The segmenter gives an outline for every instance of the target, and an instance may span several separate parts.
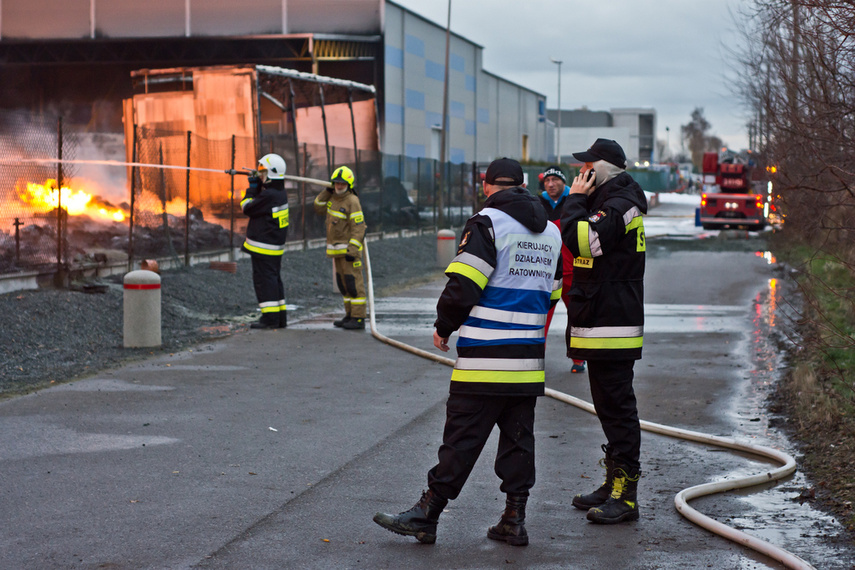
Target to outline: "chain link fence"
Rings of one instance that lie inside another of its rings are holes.
[[[326,181],[337,166],[348,165],[356,172],[356,186],[370,233],[459,227],[484,204],[479,182],[487,164],[441,164],[435,160],[295,142],[293,134],[264,135],[260,141],[233,136],[230,140],[210,140],[192,133],[135,129],[131,149],[126,149],[120,135],[94,135],[66,124],[59,118],[0,111],[0,245],[0,273],[67,271],[88,264],[126,262],[129,268],[142,259],[172,259],[176,265],[190,265],[193,255],[232,252],[242,243],[247,221],[239,206],[246,187],[246,177],[225,171],[255,168],[258,154],[275,153],[284,157],[290,175]],[[311,183],[286,180],[290,213],[289,242],[307,242],[324,238],[324,217],[315,214],[312,203],[322,187]],[[91,186],[87,179],[77,177],[78,170],[107,170],[109,183]],[[103,145],[86,146],[86,159],[79,160],[82,142],[113,136],[112,151]],[[538,174],[544,167],[527,165],[528,188],[538,194]],[[646,180],[639,171],[643,186],[669,186],[664,173],[647,173],[664,179]],[[567,167],[568,181],[577,171]]]
[[[76,226],[69,223],[68,213],[79,210],[79,200],[67,186],[67,181],[75,175],[74,167],[60,164],[29,162],[33,159],[49,157],[75,158],[77,153],[77,138],[63,127],[59,118],[36,117],[20,112],[1,111],[0,116],[0,158],[3,162],[0,172],[0,274],[41,269],[51,266],[64,266],[70,262],[70,256],[81,252],[68,246],[69,230],[75,231]]]

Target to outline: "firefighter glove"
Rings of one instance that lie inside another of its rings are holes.
[[[248,176],[248,181],[250,188],[254,189],[258,189],[260,187],[261,183],[261,179],[258,177],[256,172],[252,172],[254,173],[249,178]]]
[[[357,259],[353,256],[349,254],[346,254],[345,256],[345,260],[349,262],[352,262],[356,260]]]

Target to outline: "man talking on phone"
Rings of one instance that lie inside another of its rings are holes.
[[[612,524],[639,519],[637,484],[640,477],[640,426],[633,386],[634,362],[641,358],[644,320],[643,289],[646,244],[642,217],[647,211],[647,200],[642,188],[626,171],[626,156],[617,141],[600,138],[586,151],[572,154],[585,165],[571,185],[561,219],[562,241],[574,257],[573,279],[569,294],[568,325],[566,336],[568,358],[587,360],[592,400],[607,441],[602,447],[605,454],[606,479],[603,485],[591,493],[576,495],[572,502],[575,507],[588,511],[587,518],[594,523]]]

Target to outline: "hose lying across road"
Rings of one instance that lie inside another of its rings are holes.
[[[640,429],[662,435],[736,450],[783,464],[776,469],[749,477],[697,485],[680,491],[675,497],[675,506],[681,515],[701,527],[741,545],[761,553],[781,563],[788,568],[799,570],[815,569],[812,565],[795,555],[767,542],[721,523],[699,512],[688,505],[688,501],[704,496],[781,480],[796,471],[795,460],[788,454],[767,447],[736,442],[732,439],[672,427],[642,420]],[[385,343],[428,359],[450,366],[454,365],[454,360],[408,345],[385,336],[376,329],[373,279],[367,241],[364,250],[368,284],[367,290],[370,328],[372,336]],[[580,399],[546,387],[545,395],[595,414],[593,405]]]

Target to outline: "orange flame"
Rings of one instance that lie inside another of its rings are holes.
[[[119,222],[124,221],[125,215],[122,210],[105,205],[99,200],[93,201],[93,195],[81,190],[73,190],[65,185],[58,192],[56,179],[47,179],[44,184],[27,182],[25,191],[19,191],[19,196],[22,201],[30,206],[35,210],[42,212],[48,212],[60,206],[71,216],[76,216],[85,214],[95,219],[104,219]]]

